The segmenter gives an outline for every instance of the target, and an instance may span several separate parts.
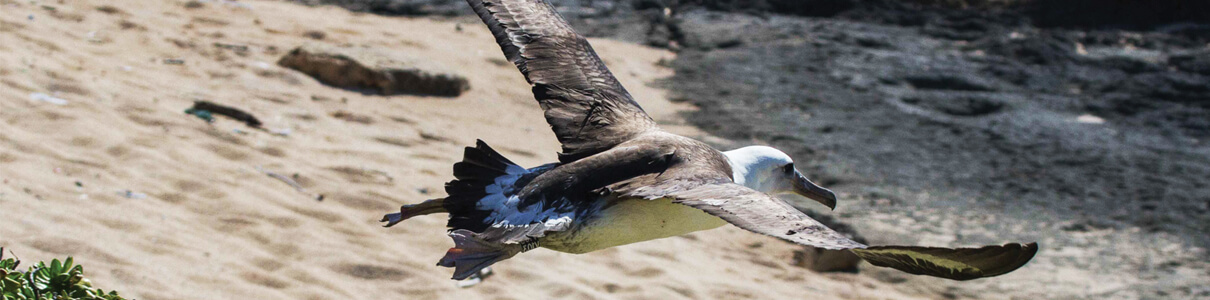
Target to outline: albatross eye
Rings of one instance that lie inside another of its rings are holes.
[[[795,170],[794,165],[793,163],[788,163],[790,164],[787,164],[782,167],[784,172],[788,174],[792,174]]]

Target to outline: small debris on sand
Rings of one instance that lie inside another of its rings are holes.
[[[287,176],[281,174],[266,170],[258,165],[256,168],[259,172],[266,174],[268,176],[283,182],[289,185],[299,192],[307,195],[318,201],[323,201],[325,197],[323,194],[316,193],[312,193],[308,192],[305,188],[294,179],[297,178],[298,174],[294,175],[294,178]]]
[[[117,191],[117,195],[130,199],[143,199],[147,198],[147,195],[143,193],[134,192],[134,191],[128,189],[126,190],[121,190]]]
[[[48,103],[56,105],[65,105],[69,102],[67,100],[51,96],[47,94],[41,93],[33,93],[29,95],[31,100],[36,101]]]
[[[310,30],[303,33],[303,36],[316,40],[321,40],[325,39],[326,35],[326,33],[319,31],[314,30]]]
[[[247,51],[250,48],[246,45],[222,43],[215,42],[214,45],[215,47],[241,52]]]
[[[215,121],[211,112],[204,110],[196,110],[191,108],[186,110],[185,113],[188,114],[193,115],[209,123],[213,123]]]
[[[187,1],[184,5],[185,8],[190,9],[195,9],[202,8],[206,5],[203,2],[195,0],[189,0],[191,1]]]
[[[373,119],[369,116],[363,115],[358,114],[343,110],[339,110],[330,114],[332,117],[343,120],[349,122],[364,124],[370,124],[374,123]]]
[[[194,106],[186,110],[185,113],[195,115],[212,123],[212,118],[203,117],[203,115],[212,114],[216,114],[226,116],[244,122],[247,126],[255,128],[260,128],[262,124],[256,117],[242,110],[222,105],[217,104],[207,101],[195,101]]]

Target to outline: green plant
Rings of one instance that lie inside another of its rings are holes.
[[[93,300],[126,300],[113,291],[107,293],[100,289],[92,289],[90,281],[84,278],[82,265],[74,265],[72,256],[61,262],[57,259],[52,260],[50,264],[40,262],[23,272],[17,270],[21,262],[18,258],[3,259],[3,248],[0,248],[0,294],[3,300],[49,300],[70,299]]]

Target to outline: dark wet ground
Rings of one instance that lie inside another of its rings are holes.
[[[1210,31],[1205,24],[1165,24],[1148,31],[1077,28],[1038,28],[1014,14],[867,12],[839,18],[809,18],[688,10],[679,15],[682,51],[672,66],[678,74],[666,83],[676,97],[702,108],[687,119],[704,130],[738,141],[770,144],[809,164],[812,177],[850,197],[839,211],[842,220],[858,224],[868,223],[871,211],[908,217],[924,222],[938,214],[949,220],[973,212],[999,216],[995,222],[958,223],[952,243],[966,245],[1021,240],[1048,240],[1051,251],[1068,247],[1114,248],[1110,243],[1150,243],[1147,239],[1156,234],[1171,235],[1185,248],[1210,246],[1210,120]],[[1106,251],[1089,260],[1074,260],[1068,265],[1100,272],[1135,272],[1131,276],[1163,278],[1178,272],[1137,262],[1138,258],[1162,255],[1144,250]],[[1210,293],[1185,283],[1157,279],[1156,284],[1135,284],[1126,288],[1142,298],[1208,297]],[[1079,242],[1078,234],[1106,230],[1134,237],[1119,241]],[[1059,293],[1050,296],[1100,297],[1122,293],[1101,294]],[[884,242],[920,242],[906,237],[883,237]],[[963,235],[965,226],[987,229]],[[1171,261],[1159,264],[1181,266],[1187,262]],[[1206,261],[1205,251],[1192,259]]]
[[[1001,216],[997,223],[956,225],[988,227],[984,235],[959,235],[952,243],[975,244],[1060,237],[1049,245],[1053,249],[1072,246],[1066,238],[1070,233],[1104,229],[1124,232],[1136,227],[1145,233],[1162,232],[1178,236],[1187,247],[1206,247],[1210,241],[1210,149],[1205,142],[1210,130],[1210,77],[1203,67],[1210,55],[1204,40],[1194,42],[1167,34],[1112,31],[1074,31],[1023,26],[900,26],[846,20],[724,15],[695,10],[682,17],[693,22],[743,24],[743,35],[705,26],[681,26],[713,39],[706,48],[691,43],[673,64],[678,74],[667,85],[677,96],[702,108],[687,119],[708,131],[735,140],[768,143],[810,163],[812,176],[858,201],[840,211],[877,211],[925,220],[931,215],[904,212],[932,208],[941,215],[980,212]],[[1116,252],[1082,267],[1107,272],[1131,269],[1108,257],[1130,258],[1153,255],[1145,252]],[[1148,296],[1177,296],[1166,291],[1185,287],[1156,285]],[[1011,231],[1004,224],[1024,224],[1025,230]],[[840,219],[860,224],[866,220],[858,216]],[[974,20],[953,20],[957,25]]]
[[[996,28],[907,27],[841,20],[754,16],[693,11],[681,17],[692,22],[739,25],[743,30],[688,25],[690,35],[716,39],[691,44],[673,64],[678,74],[667,84],[679,97],[703,108],[689,119],[697,125],[730,139],[766,141],[816,165],[815,176],[840,190],[872,185],[949,193],[980,199],[972,208],[991,207],[1025,218],[1046,215],[1056,218],[1087,219],[1087,226],[1138,226],[1148,231],[1166,231],[1187,235],[1193,245],[1207,246],[1206,232],[1210,227],[1210,150],[1205,140],[1210,134],[1210,75],[1203,66],[1210,57],[1206,44],[1156,33],[1068,31],[1025,26]]]

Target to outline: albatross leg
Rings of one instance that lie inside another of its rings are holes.
[[[426,200],[421,203],[402,206],[399,213],[393,213],[385,215],[379,222],[389,222],[383,227],[390,227],[402,221],[415,216],[447,212],[443,205],[444,198]]]

